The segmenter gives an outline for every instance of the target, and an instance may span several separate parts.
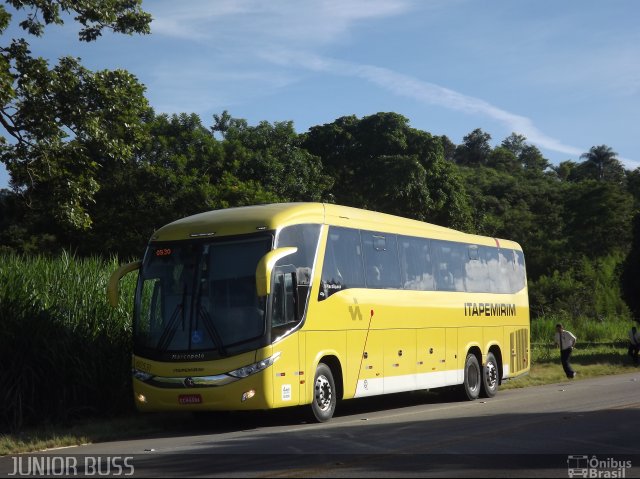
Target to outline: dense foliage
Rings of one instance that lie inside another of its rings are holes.
[[[27,201],[20,191],[3,191],[0,197],[0,250],[22,253],[52,253],[68,249],[81,256],[117,254],[123,259],[139,256],[154,229],[178,218],[212,209],[260,203],[296,201],[327,201],[400,215],[489,236],[513,239],[522,245],[526,255],[533,317],[556,316],[565,320],[630,318],[629,306],[637,318],[637,261],[638,228],[634,235],[633,218],[638,209],[637,171],[626,171],[608,146],[593,147],[582,162],[566,162],[554,168],[522,135],[513,134],[496,147],[489,147],[490,135],[475,129],[461,145],[410,127],[408,119],[395,113],[381,113],[361,118],[346,116],[298,135],[291,122],[261,123],[254,127],[224,112],[207,128],[196,114],[166,116],[147,112],[139,126],[148,136],[128,159],[103,165],[94,176],[98,185],[93,202],[85,210],[92,220],[90,229],[73,229],[56,221],[55,217]],[[455,146],[449,161],[445,156],[445,145]]]

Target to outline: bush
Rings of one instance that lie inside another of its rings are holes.
[[[608,322],[620,319],[627,320],[631,319],[630,311],[622,298],[620,284],[620,266],[623,260],[622,255],[611,255],[606,257],[594,260],[584,257],[569,269],[562,272],[556,271],[552,274],[547,276],[541,276],[538,280],[529,282],[529,292],[532,318],[555,316],[571,321],[584,321],[591,320]]]

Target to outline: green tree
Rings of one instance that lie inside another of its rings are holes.
[[[501,147],[505,148],[513,153],[515,157],[519,157],[523,150],[526,145],[526,137],[520,134],[512,132],[510,136],[504,139],[501,144]]]
[[[491,135],[478,128],[474,130],[463,138],[463,143],[457,146],[455,156],[456,163],[467,166],[475,166],[486,165],[487,161],[492,149],[489,143],[491,139]]]
[[[569,243],[571,252],[576,255],[584,254],[590,257],[604,256],[617,252],[626,252],[631,240],[631,224],[633,213],[633,197],[618,184],[606,181],[586,180],[570,185],[564,194],[565,226],[564,235]]]
[[[225,112],[222,117],[215,117],[216,123],[212,130],[224,133],[224,149],[227,168],[240,180],[258,182],[265,190],[270,191],[282,201],[321,201],[326,199],[332,180],[324,171],[320,158],[311,154],[301,146],[302,138],[295,132],[292,121],[271,123],[263,121],[254,127],[248,125],[246,121],[225,117]]]
[[[78,58],[64,57],[52,68],[44,58],[33,56],[26,38],[15,38],[0,47],[0,158],[11,174],[12,183],[28,201],[34,210],[46,211],[59,223],[74,229],[88,228],[92,222],[87,210],[99,187],[96,177],[98,170],[109,162],[121,161],[133,156],[136,146],[145,140],[141,119],[148,108],[143,87],[134,76],[123,70],[93,72],[83,67]],[[140,9],[141,0],[98,1],[94,0],[8,0],[8,4],[16,10],[13,14],[0,4],[0,33],[4,33],[15,16],[24,13],[25,18],[18,24],[28,35],[42,36],[46,26],[52,24],[62,25],[67,15],[75,15],[74,19],[82,26],[79,32],[80,41],[96,41],[104,29],[127,34],[149,32],[150,15]]]
[[[633,195],[634,199],[634,204],[636,209],[640,209],[640,167],[639,167],[631,171],[626,171],[626,178],[627,190]]]
[[[362,208],[387,212],[444,225],[466,229],[471,227],[469,206],[466,199],[465,190],[456,165],[445,160],[441,140],[426,132],[410,128],[408,119],[396,113],[378,113],[361,119],[354,116],[341,117],[332,123],[313,127],[305,134],[303,146],[311,153],[320,157],[327,173],[333,177],[335,182],[331,192],[337,203]]]
[[[486,165],[491,168],[512,173],[516,173],[521,170],[521,166],[517,158],[516,154],[514,154],[512,150],[505,147],[497,147],[491,151],[487,157]]]
[[[72,245],[79,254],[116,253],[124,257],[139,255],[155,229],[169,222],[213,207],[214,187],[210,178],[216,178],[222,173],[223,149],[196,115],[176,115],[148,115],[144,123],[149,138],[136,152],[134,156],[124,161],[106,163],[98,172],[97,178],[100,188],[95,197],[96,201],[89,206],[88,211],[93,219],[93,225],[90,230],[61,236],[62,241]]]
[[[549,163],[544,157],[537,147],[526,143],[526,137],[520,134],[512,133],[509,137],[505,138],[501,144],[501,147],[513,153],[518,160],[520,166],[529,172],[536,173],[541,173],[551,165]]]
[[[611,181],[619,183],[623,182],[625,174],[624,168],[621,163],[617,158],[617,153],[609,147],[605,145],[591,147],[590,151],[580,156],[586,160],[577,166],[576,171],[576,176],[578,180],[585,179],[594,179],[600,181]]]
[[[547,159],[545,159],[537,147],[530,145],[525,145],[518,157],[521,164],[526,171],[535,174],[542,174],[550,165]]]
[[[451,162],[455,162],[455,158],[456,146],[446,135],[442,135],[435,138],[439,138],[443,148],[444,156],[445,160]]]
[[[246,129],[248,126],[246,120],[233,118],[226,109],[221,115],[213,114],[214,124],[211,129],[214,133],[219,132],[224,139],[226,134],[231,128],[238,129]]]
[[[570,160],[566,160],[561,162],[556,166],[552,168],[558,178],[562,181],[571,181],[574,177],[574,171],[577,166],[576,162]]]
[[[217,140],[196,114],[149,116],[146,123],[150,138],[133,158],[125,162],[110,163],[100,170],[98,179],[101,186],[89,211],[94,219],[94,225],[89,231],[64,238],[65,243],[72,244],[75,250],[83,254],[116,253],[123,257],[139,256],[154,230],[174,220],[208,210],[278,201],[278,197],[264,188],[259,182],[241,180],[234,175],[225,158],[223,142]]]

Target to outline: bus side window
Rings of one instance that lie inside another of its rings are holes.
[[[487,292],[494,293],[500,292],[500,275],[499,262],[498,249],[494,247],[483,247],[481,252],[487,264],[488,275],[489,283]]]
[[[272,329],[297,323],[298,319],[298,312],[296,304],[297,299],[294,291],[296,287],[296,280],[293,266],[285,266],[281,267],[277,267],[275,271],[273,290],[272,313]]]
[[[286,257],[281,260],[294,266],[296,278],[296,290],[295,295],[297,306],[297,314],[299,320],[303,319],[305,314],[311,287],[311,282],[312,270],[316,254],[321,227],[316,224],[299,224],[285,227],[278,233],[277,244],[277,248],[291,246],[298,248],[298,251],[292,255]]]
[[[431,255],[430,241],[426,239],[401,236],[399,239],[399,250],[402,274],[402,284],[404,289],[414,290],[431,291],[435,289],[433,270],[433,265]]]
[[[319,300],[326,299],[334,293],[342,288],[343,281],[342,276],[336,264],[335,255],[335,245],[339,239],[339,236],[330,232],[327,239],[320,289],[319,294]]]
[[[489,248],[485,246],[469,245],[469,257],[465,266],[466,272],[466,284],[468,292],[491,292],[491,283],[489,273],[489,267],[485,252]]]
[[[515,255],[515,287],[512,292],[515,292],[519,291],[526,286],[525,260],[522,251],[514,251]]]
[[[360,288],[365,286],[362,257],[362,250],[359,230],[340,227],[330,227],[328,236],[322,275],[322,281],[319,299],[323,300],[335,293],[348,288]]]
[[[454,280],[453,275],[450,270],[448,262],[442,261],[438,261],[438,269],[436,277],[437,281],[437,289],[443,291],[455,291]]]
[[[498,293],[511,293],[510,276],[512,275],[514,267],[513,253],[511,250],[499,249],[498,252],[499,260],[498,271],[499,269],[498,280]]]
[[[434,240],[433,242],[436,253],[437,260],[436,275],[436,285],[438,290],[449,291],[465,291],[465,280],[464,276],[465,266],[465,257],[467,257],[467,245],[453,242]]]
[[[400,268],[397,249],[397,240],[395,235],[362,231],[361,234],[364,253],[364,257],[366,280],[367,287],[374,288],[401,288]]]
[[[515,293],[521,290],[525,285],[524,258],[521,251],[510,250],[502,250],[505,256],[506,272],[508,280],[510,293]]]

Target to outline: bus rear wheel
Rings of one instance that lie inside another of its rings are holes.
[[[482,376],[482,393],[483,397],[491,398],[495,396],[498,390],[499,384],[499,373],[498,364],[493,353],[488,353]]]
[[[337,399],[335,384],[331,370],[325,363],[320,363],[315,373],[312,406],[312,411],[315,418],[318,422],[325,422],[331,419],[335,411]]]
[[[479,397],[482,383],[482,375],[477,357],[473,354],[469,353],[466,358],[464,370],[464,380],[463,387],[466,397],[470,400],[474,400]]]

